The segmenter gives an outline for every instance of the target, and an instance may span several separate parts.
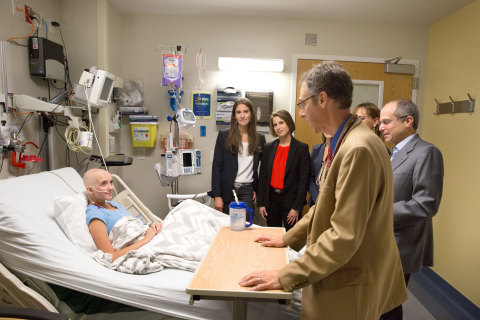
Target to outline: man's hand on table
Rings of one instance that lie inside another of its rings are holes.
[[[278,276],[278,270],[271,271],[262,271],[254,272],[240,279],[239,285],[243,287],[249,287],[253,291],[268,290],[283,289]],[[257,242],[261,242],[261,246],[270,247],[285,247],[286,243],[281,236],[275,236],[267,234],[258,237],[253,241]]]
[[[267,234],[258,237],[253,241],[257,242],[261,242],[261,246],[270,247],[286,247],[286,245],[287,245],[282,236],[275,236]]]
[[[254,272],[244,277],[239,281],[239,285],[243,287],[249,287],[249,290],[253,291],[268,290],[283,289],[283,288],[279,280],[278,273],[277,269],[272,271],[262,271]]]

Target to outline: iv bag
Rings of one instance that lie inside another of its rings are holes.
[[[172,85],[180,87],[181,83],[182,71],[182,59],[183,59],[182,55],[168,54],[163,54],[163,71],[162,86],[167,86]]]

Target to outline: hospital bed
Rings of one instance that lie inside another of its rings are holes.
[[[232,303],[225,301],[201,300],[190,306],[189,296],[185,291],[193,276],[192,272],[174,269],[168,269],[145,275],[138,275],[122,273],[106,268],[96,262],[83,250],[71,242],[54,217],[54,198],[60,196],[72,196],[85,190],[80,176],[73,168],[63,168],[57,170],[3,180],[0,181],[0,305],[39,309],[63,313],[74,319],[232,319]],[[46,283],[56,285],[137,308],[141,310],[110,314],[100,313],[90,315],[76,314],[57,298],[52,290]],[[292,310],[278,304],[248,302],[248,319],[299,319],[299,301],[294,301]],[[125,190],[118,195],[118,199],[135,216],[151,222],[159,219],[121,182]]]

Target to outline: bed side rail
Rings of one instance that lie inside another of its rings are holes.
[[[162,221],[159,217],[152,213],[141,201],[125,183],[118,175],[112,173],[112,176],[117,182],[121,184],[124,190],[115,197],[116,201],[120,202],[130,213],[131,215],[136,217],[142,220],[147,223],[151,223],[157,221]]]
[[[7,307],[16,307],[29,308],[41,310],[45,310],[58,313],[57,309],[52,304],[39,294],[25,285],[2,264],[0,262],[0,286],[1,292],[0,306]]]
[[[209,196],[207,192],[202,193],[194,194],[167,194],[168,204],[169,210],[172,210],[174,207],[171,202],[175,201],[179,202],[183,200],[190,199],[207,198],[204,202],[205,205],[209,206],[210,204],[211,199],[210,195]]]

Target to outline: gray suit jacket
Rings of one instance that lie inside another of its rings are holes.
[[[432,218],[438,211],[442,195],[444,170],[442,154],[436,146],[421,139],[417,134],[397,153],[391,163],[393,171],[394,183],[394,231],[402,262],[404,273],[418,272],[422,266],[433,266],[433,237]]]

